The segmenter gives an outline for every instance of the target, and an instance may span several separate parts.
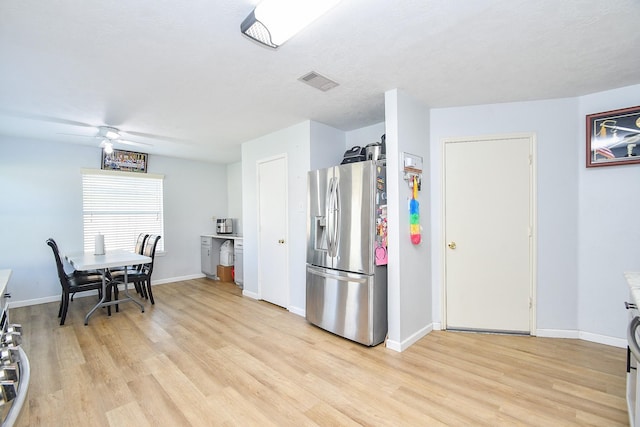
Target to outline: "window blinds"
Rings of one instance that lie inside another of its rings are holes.
[[[94,251],[95,234],[104,234],[106,250],[120,249],[134,250],[136,238],[141,233],[156,234],[164,237],[163,204],[163,176],[147,174],[143,176],[120,172],[111,173],[102,171],[82,170],[83,204],[84,251],[89,252]],[[158,242],[157,251],[163,251],[165,238]]]

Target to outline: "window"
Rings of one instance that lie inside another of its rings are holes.
[[[84,252],[94,251],[95,235],[103,233],[107,250],[120,249],[133,250],[137,236],[141,233],[164,235],[163,208],[163,175],[130,173],[124,172],[93,170],[82,170],[83,204]],[[164,251],[164,238],[158,242],[157,251]]]

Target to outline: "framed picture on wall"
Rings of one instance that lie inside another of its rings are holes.
[[[107,153],[103,148],[102,157],[101,169],[106,170],[117,170],[121,171],[145,173],[147,172],[148,162],[148,154],[136,152],[114,149],[112,153]]]
[[[640,106],[586,115],[586,167],[593,167],[640,163]]]

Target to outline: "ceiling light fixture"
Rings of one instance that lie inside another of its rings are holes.
[[[106,154],[110,154],[113,153],[113,144],[109,141],[103,141],[103,147]]]
[[[100,127],[99,128],[99,135],[110,140],[120,139],[120,135],[118,129],[111,127],[106,126],[102,126]]]
[[[105,135],[108,139],[115,139],[119,138],[119,134],[117,132],[110,130],[108,130]]]
[[[248,37],[262,44],[275,49],[337,4],[341,0],[263,0],[241,24],[241,32]]]

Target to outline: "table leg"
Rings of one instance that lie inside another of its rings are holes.
[[[125,294],[127,298],[123,299],[112,300],[108,302],[106,300],[106,269],[98,271],[102,271],[102,297],[98,303],[93,307],[85,317],[85,325],[89,325],[88,324],[89,319],[98,308],[103,307],[107,307],[128,301],[132,301],[140,307],[142,312],[144,313],[144,305],[129,294],[128,289],[128,276],[126,268],[124,274],[124,288]]]
[[[84,325],[88,325],[88,323],[89,319],[94,312],[105,303],[106,297],[106,269],[98,270],[99,271],[101,271],[102,279],[102,296],[99,302],[89,311],[85,317]]]
[[[128,277],[127,270],[125,267],[124,276],[124,288],[125,294],[129,300],[130,300],[136,304],[141,308],[141,312],[145,313],[144,312],[144,305],[140,302],[135,299],[129,294],[128,289]]]

